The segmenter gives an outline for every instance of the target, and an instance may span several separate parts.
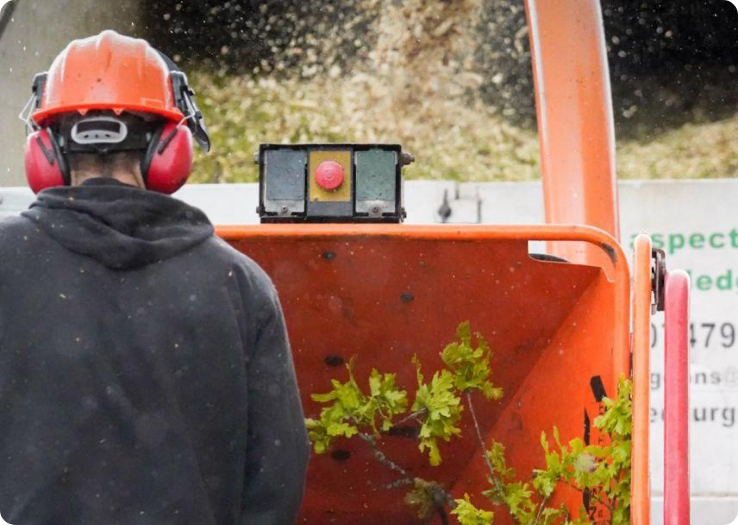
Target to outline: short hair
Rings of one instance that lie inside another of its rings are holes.
[[[71,153],[68,155],[69,167],[71,172],[90,172],[98,174],[102,177],[112,177],[114,172],[122,170],[135,173],[140,165],[143,152],[137,151],[121,151],[104,154],[90,153]]]

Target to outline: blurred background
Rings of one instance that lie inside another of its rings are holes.
[[[22,163],[23,125],[15,118],[29,95],[33,74],[46,69],[55,55],[72,39],[89,36],[107,28],[146,39],[170,55],[191,78],[214,137],[213,153],[196,158],[195,182],[248,182],[257,179],[252,156],[259,142],[354,141],[399,142],[419,160],[407,170],[407,178],[471,181],[530,180],[539,178],[539,159],[527,24],[522,0],[242,0],[235,1],[51,0],[14,0],[4,7],[0,19],[0,179],[3,185],[23,185]],[[667,1],[603,0],[618,143],[618,167],[621,178],[716,178],[738,176],[738,20],[735,7],[725,0]]]

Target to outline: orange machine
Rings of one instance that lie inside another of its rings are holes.
[[[397,224],[403,217],[398,171],[407,160],[397,145],[265,146],[261,149],[262,183],[260,210],[266,222],[283,224],[219,228],[217,233],[239,250],[256,260],[273,279],[283,303],[306,414],[315,417],[321,409],[309,396],[330,389],[330,379],[345,376],[343,364],[356,355],[356,376],[362,382],[373,367],[398,373],[398,383],[410,389],[416,381],[410,359],[416,353],[427,371],[439,367],[442,346],[453,339],[457,323],[467,320],[488,339],[493,350],[494,381],[506,390],[500,403],[478,403],[483,435],[506,444],[510,464],[522,473],[541,465],[540,433],[557,425],[563,438],[599,439],[590,426],[603,395],[613,396],[620,375],[634,378],[632,524],[645,525],[649,520],[648,427],[648,369],[650,315],[663,301],[663,259],[654,256],[647,236],[638,237],[632,275],[618,239],[614,133],[599,0],[528,0],[527,5],[535,74],[547,223],[541,226],[408,226]],[[386,490],[394,475],[374,461],[366,445],[347,440],[338,443],[333,454],[312,457],[301,521],[310,524],[404,524],[418,521],[402,501],[402,491]],[[486,472],[482,453],[473,435],[469,413],[464,413],[462,438],[442,448],[444,464],[432,468],[417,453],[417,442],[401,435],[382,436],[384,450],[416,475],[443,481],[455,496],[487,488]],[[545,241],[565,262],[542,260],[529,254],[529,241]],[[581,496],[573,492],[559,496],[574,509],[582,503]],[[682,505],[669,524],[688,524]],[[265,171],[277,167],[280,179],[264,183]],[[386,164],[386,183],[377,183],[379,161]],[[319,223],[310,223],[311,213],[317,214]]]

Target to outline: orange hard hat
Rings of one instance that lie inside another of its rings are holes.
[[[158,51],[144,40],[123,36],[112,30],[106,30],[96,36],[72,41],[56,58],[49,69],[36,107],[30,118],[38,125],[59,114],[75,111],[85,113],[89,110],[112,110],[119,114],[124,111],[143,112],[158,115],[173,121],[181,121],[185,116],[178,107],[170,77],[169,67]]]

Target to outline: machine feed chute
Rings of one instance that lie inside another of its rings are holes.
[[[284,309],[306,416],[316,418],[321,408],[310,396],[330,389],[332,378],[347,379],[344,365],[353,358],[357,381],[365,385],[373,367],[397,374],[397,383],[411,392],[416,382],[413,354],[428,373],[439,368],[442,347],[453,339],[457,324],[466,320],[487,338],[493,351],[494,382],[506,391],[502,402],[478,403],[478,414],[487,443],[494,439],[505,444],[510,465],[523,474],[541,466],[540,434],[557,426],[563,438],[599,439],[591,424],[601,407],[598,402],[603,395],[614,396],[617,378],[629,372],[629,273],[623,252],[608,234],[587,227],[425,226],[369,224],[269,224],[248,227],[219,228],[219,232],[232,246],[253,258],[273,279]],[[386,489],[397,477],[374,460],[372,450],[359,440],[342,440],[327,455],[312,455],[303,510],[304,523],[369,524],[403,524],[417,519],[403,501],[404,491]],[[411,429],[381,435],[382,450],[420,477],[442,482],[456,496],[483,490],[487,483],[483,458],[468,411],[462,413],[462,437],[442,446],[443,464],[432,468],[420,453]],[[611,254],[608,272],[598,267],[536,260],[528,255],[528,242],[534,240],[588,243]],[[582,504],[581,495],[562,496],[573,509]]]

